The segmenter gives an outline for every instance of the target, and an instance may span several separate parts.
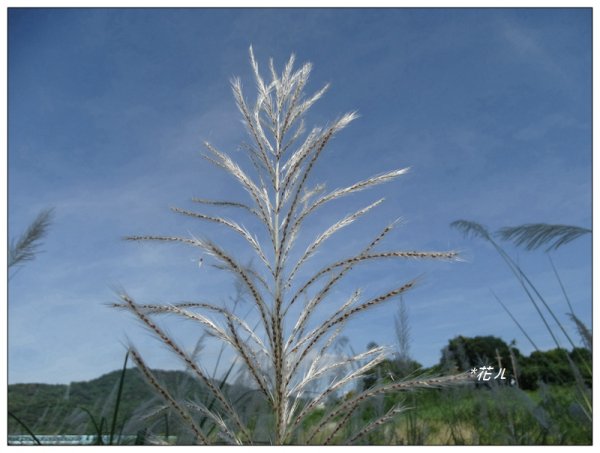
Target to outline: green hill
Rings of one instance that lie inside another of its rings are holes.
[[[96,430],[86,410],[90,412],[98,424],[105,418],[104,431],[108,431],[108,426],[112,419],[121,370],[117,370],[90,381],[82,382],[74,382],[68,385],[32,384],[13,384],[8,386],[8,410],[23,422],[36,434],[95,434]],[[134,434],[141,424],[135,422],[139,418],[136,412],[147,415],[161,404],[152,390],[136,368],[129,368],[126,372],[117,426],[119,430],[123,429],[123,434]],[[203,393],[188,374],[182,371],[170,371],[154,370],[155,374],[162,384],[173,391],[177,397],[202,400]],[[12,417],[8,418],[8,434],[26,434],[25,429]],[[165,424],[164,417],[159,420]],[[146,423],[153,423],[152,418]]]

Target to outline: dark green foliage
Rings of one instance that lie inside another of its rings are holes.
[[[565,357],[565,351],[560,349],[554,349],[549,351],[541,352],[534,351],[529,357],[522,361],[520,377],[520,383],[523,388],[528,389],[533,389],[537,388],[539,382],[544,382],[552,384],[558,384],[573,380],[572,372]]]
[[[586,348],[574,348],[569,354],[573,362],[580,371],[582,377],[587,385],[591,388],[592,384],[592,362],[593,358],[592,351]]]
[[[559,385],[573,385],[576,381],[569,359],[580,371],[583,382],[591,388],[592,382],[591,366],[592,356],[590,351],[584,348],[576,348],[569,352],[564,349],[555,349],[547,351],[534,351],[528,356],[523,356],[517,348],[511,347],[516,362],[519,387],[526,390],[534,390],[538,388],[540,382]],[[495,371],[498,371],[497,355],[500,355],[502,368],[506,368],[506,378],[511,377],[515,375],[510,357],[509,345],[499,338],[492,336],[465,337],[459,336],[449,341],[448,345],[442,350],[442,357],[436,371],[457,369],[462,371],[466,371],[474,367],[487,366],[493,366]]]
[[[61,429],[61,424],[65,422],[77,407],[67,399],[67,385],[33,384],[14,384],[8,386],[8,410],[16,416],[36,434],[52,434]],[[27,434],[21,425],[11,418],[8,422],[8,433],[13,434]]]
[[[448,344],[442,352],[442,357],[440,365],[443,369],[457,369],[461,371],[467,371],[473,367],[488,366],[493,366],[497,371],[500,367],[497,357],[500,357],[501,367],[506,368],[507,375],[514,375],[514,373],[510,357],[509,345],[499,338],[492,336],[479,336],[472,338],[459,336],[449,340]],[[518,361],[522,356],[518,349],[513,347],[512,350]]]
[[[387,359],[383,361],[371,370],[371,372],[362,379],[362,390],[372,387],[376,383],[387,383],[405,378],[416,372],[422,368],[421,364],[411,359],[397,359]]]
[[[532,352],[530,356],[523,358],[519,361],[520,370],[519,381],[521,388],[533,390],[538,388],[540,382],[544,382],[548,384],[571,384],[575,383],[575,378],[573,374],[573,370],[569,363],[567,354],[579,370],[586,385],[591,387],[592,383],[592,376],[590,372],[592,356],[589,350],[582,348],[577,348],[569,352],[563,349],[557,349],[542,352],[536,351]]]

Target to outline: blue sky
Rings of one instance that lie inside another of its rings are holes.
[[[304,232],[306,240],[345,215],[383,196],[385,203],[346,230],[314,259],[314,265],[355,252],[391,220],[401,217],[405,223],[389,236],[382,250],[460,250],[462,262],[391,261],[358,269],[334,294],[342,298],[359,285],[371,296],[423,274],[423,282],[405,297],[412,332],[411,355],[426,367],[438,362],[441,350],[453,336],[497,335],[529,354],[531,346],[489,293],[491,288],[507,304],[542,349],[554,347],[548,334],[514,278],[490,245],[476,239],[465,239],[448,225],[457,218],[478,221],[493,231],[501,227],[540,222],[592,227],[591,111],[591,9],[295,9],[11,9],[8,13],[8,133],[8,237],[17,237],[42,208],[53,207],[56,214],[40,255],[9,278],[8,337],[9,382],[63,383],[91,379],[121,366],[128,339],[137,345],[155,368],[181,367],[130,315],[106,307],[123,288],[141,304],[205,299],[224,302],[232,296],[232,278],[208,266],[197,267],[198,252],[184,247],[124,242],[123,236],[139,234],[203,235],[235,249],[243,261],[251,256],[218,228],[170,213],[170,206],[201,209],[189,202],[191,197],[246,199],[230,178],[200,158],[204,139],[239,159],[238,145],[247,139],[229,88],[229,78],[240,75],[249,99],[254,95],[247,49],[251,43],[263,68],[271,55],[280,67],[294,51],[299,62],[313,62],[309,93],[330,81],[332,88],[308,115],[308,126],[326,124],[347,111],[358,110],[360,117],[333,140],[313,177],[334,189],[394,168],[411,167],[411,171],[394,182],[334,203],[311,219]],[[591,326],[591,240],[588,235],[551,253],[578,317]],[[575,336],[566,315],[567,307],[545,252],[522,252],[506,245]],[[364,350],[368,342],[394,344],[393,301],[350,323],[345,333],[355,350]],[[167,320],[171,332],[186,348],[192,348],[200,333],[193,325]],[[218,352],[209,341],[201,360],[210,370]]]

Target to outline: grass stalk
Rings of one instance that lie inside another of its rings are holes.
[[[40,441],[29,427],[18,417],[9,410],[8,412],[8,416],[12,418],[23,427],[27,433],[31,436],[33,441],[38,445],[42,445]]]
[[[120,375],[117,393],[111,426],[109,434],[109,445],[113,445],[114,436],[116,431],[118,414],[121,401],[122,397],[123,388],[126,372],[129,355],[129,350],[125,356],[123,367]]]

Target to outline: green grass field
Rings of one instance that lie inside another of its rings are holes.
[[[384,406],[390,406],[402,398],[409,409],[397,417],[395,422],[370,434],[364,443],[376,445],[537,445],[592,445],[592,425],[579,405],[577,389],[559,386],[543,387],[535,391],[526,391],[506,386],[494,386],[490,388],[449,388],[441,390],[425,390],[406,395],[391,396],[383,402]],[[373,415],[366,411],[366,418]]]

